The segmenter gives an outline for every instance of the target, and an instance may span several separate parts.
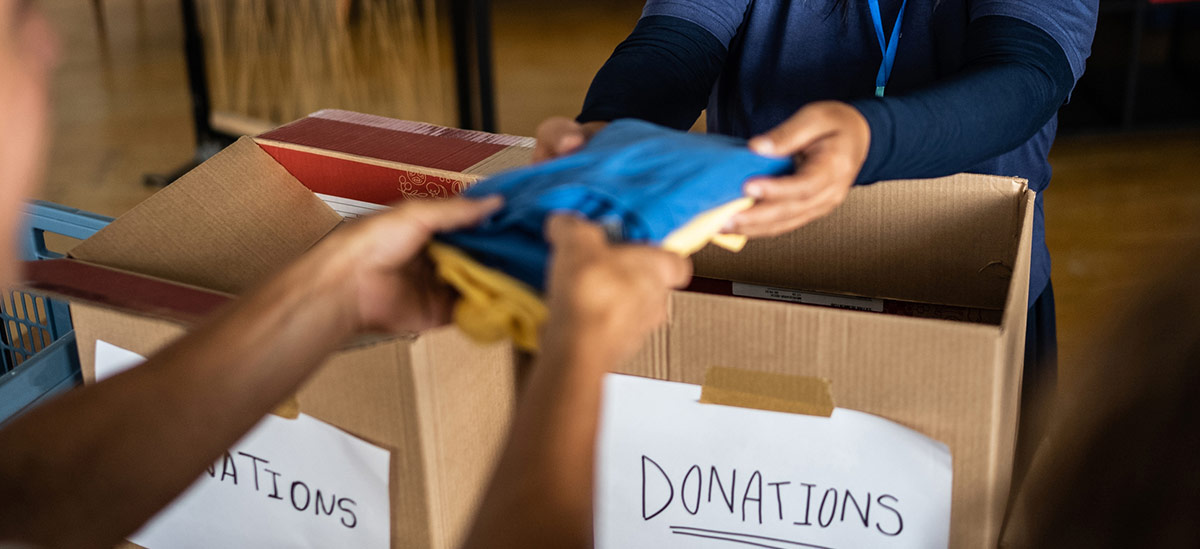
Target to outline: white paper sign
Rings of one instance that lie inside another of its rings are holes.
[[[189,488],[128,540],[150,549],[270,547],[315,548],[344,547],[388,549],[390,542],[389,475],[390,453],[303,413],[295,421],[268,415]],[[96,344],[96,374],[99,381],[145,361],[142,356],[99,340]]]
[[[701,387],[611,374],[605,381],[604,407],[598,444],[595,521],[596,546],[601,549],[632,548],[760,547],[786,549],[943,548],[948,545],[951,501],[952,463],[947,446],[878,416],[838,408],[827,418],[698,403]]]

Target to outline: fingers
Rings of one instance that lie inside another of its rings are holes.
[[[810,198],[820,191],[819,182],[813,177],[813,173],[806,171],[795,175],[769,179],[765,178],[752,180],[746,183],[743,191],[745,195],[762,201],[772,201],[785,199],[796,200],[805,200]]]
[[[630,264],[644,266],[649,275],[657,284],[667,288],[679,288],[687,285],[691,279],[692,271],[692,266],[689,260],[677,254],[660,249],[646,246],[625,246],[617,249],[625,255]]]
[[[827,115],[828,102],[817,102],[800,109],[796,114],[766,133],[750,140],[748,144],[751,150],[759,154],[770,156],[789,156],[799,153],[820,139],[838,130],[837,119]]]
[[[848,170],[838,166],[839,155],[829,147],[827,141],[822,141],[810,147],[809,151],[797,172],[793,175],[771,178],[759,178],[748,181],[744,186],[744,195],[764,201],[787,200],[808,200],[820,193],[827,186],[844,177]]]
[[[404,203],[392,214],[384,214],[397,220],[414,224],[424,232],[430,234],[476,225],[503,205],[503,198],[497,195],[478,199],[468,199],[459,197],[445,199],[410,201]]]
[[[383,269],[397,268],[409,260],[435,233],[475,225],[502,205],[503,199],[497,195],[478,200],[458,198],[406,201],[392,210],[365,219],[345,236],[365,249],[364,256],[373,259],[372,264]]]
[[[546,226],[546,236],[548,241],[557,252],[566,251],[577,253],[597,252],[607,246],[607,237],[601,227],[576,216],[568,214],[558,214],[552,216]]]
[[[830,213],[845,200],[846,189],[836,186],[829,186],[808,200],[801,201],[793,200],[780,200],[760,203],[736,217],[729,231],[753,238],[776,236],[796,229]]]
[[[632,267],[630,271],[642,271],[660,286],[674,288],[686,285],[691,279],[691,262],[677,254],[653,247],[637,245],[610,246],[603,230],[597,225],[571,215],[555,215],[547,222],[547,237],[557,255],[566,254],[584,261],[607,261],[620,262]]]
[[[777,202],[761,203],[741,214],[736,220],[731,232],[753,238],[772,236],[786,232],[799,225],[797,224],[799,211],[796,203],[787,201]]]
[[[802,146],[802,150],[791,153],[803,155],[803,162],[796,174],[784,177],[756,179],[745,183],[744,193],[759,200],[756,206],[734,217],[724,231],[753,237],[772,236],[793,230],[827,214],[843,201],[858,175],[862,165],[868,140],[861,135],[869,131],[846,130],[836,111],[853,111],[852,106],[827,105],[828,114],[806,108],[756,143],[760,147],[773,136],[788,146]],[[819,128],[830,128],[827,133]]]
[[[537,129],[536,134],[537,141],[533,155],[533,162],[539,162],[568,154],[583,146],[587,137],[583,127],[573,120],[565,117],[552,117],[542,122]]]

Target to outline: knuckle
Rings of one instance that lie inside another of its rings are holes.
[[[763,181],[758,184],[761,195],[760,200],[764,200],[767,201],[777,199],[780,193],[780,187],[778,182],[774,181]]]
[[[538,127],[538,131],[548,130],[552,129],[557,126],[561,125],[565,119],[560,116],[553,116],[544,120],[540,123]]]

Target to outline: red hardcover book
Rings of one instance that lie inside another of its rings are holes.
[[[531,138],[458,129],[338,110],[323,110],[256,137],[256,142],[296,178],[345,216],[356,216],[410,198],[446,197],[457,194],[482,177],[527,164],[535,141]]]

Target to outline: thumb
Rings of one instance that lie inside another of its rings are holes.
[[[503,205],[503,198],[497,194],[479,199],[453,198],[447,199],[409,202],[402,207],[400,215],[408,221],[417,225],[430,234],[476,225]]]
[[[373,256],[386,267],[391,268],[407,260],[421,248],[433,234],[477,224],[501,206],[504,201],[498,195],[478,200],[455,198],[405,202],[391,211],[380,214],[366,220],[365,232],[359,233],[374,251]]]
[[[803,108],[787,120],[766,133],[750,140],[748,146],[756,153],[768,156],[789,156],[797,154],[836,129],[830,117],[826,115],[822,103],[816,103]]]
[[[574,120],[563,117],[552,117],[541,123],[536,131],[537,140],[533,157],[534,161],[547,160],[570,153],[582,146],[587,140],[582,126]]]
[[[421,243],[435,233],[471,226],[477,224],[503,204],[503,199],[499,196],[491,196],[478,200],[467,199],[458,197],[445,199],[408,201],[403,203],[390,212],[383,213],[369,220],[378,230],[379,237],[399,241],[415,240]]]
[[[679,288],[685,286],[690,282],[692,275],[692,264],[690,260],[676,253],[653,247],[637,245],[624,247],[624,252],[637,259],[636,263],[645,266],[653,275],[656,281],[663,286],[671,288]]]
[[[546,236],[547,240],[555,250],[588,251],[598,249],[607,245],[607,241],[604,231],[598,226],[574,215],[564,213],[553,215],[548,221],[546,227]]]

